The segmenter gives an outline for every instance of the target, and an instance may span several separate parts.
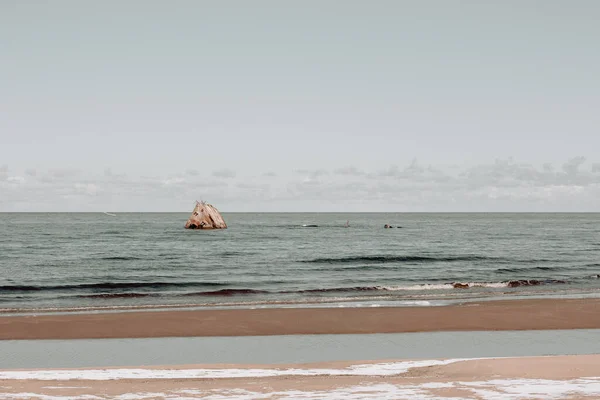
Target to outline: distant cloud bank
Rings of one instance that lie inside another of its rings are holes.
[[[415,159],[402,166],[394,164],[382,170],[362,170],[352,165],[341,166],[330,171],[323,169],[271,170],[254,176],[230,169],[219,169],[207,172],[191,169],[169,176],[136,176],[110,168],[97,172],[69,169],[26,169],[22,171],[12,170],[9,165],[0,165],[0,211],[181,211],[188,211],[196,199],[204,199],[219,205],[220,209],[228,211],[336,211],[359,212],[363,211],[432,212],[469,212],[600,211],[600,163],[579,156],[567,160],[561,165],[545,164],[538,166],[508,158],[474,166],[423,165]]]

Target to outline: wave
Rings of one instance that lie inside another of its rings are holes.
[[[528,267],[520,268],[516,267],[512,268],[500,268],[496,270],[496,272],[501,273],[520,273],[528,271],[553,271],[565,269],[563,267],[541,266],[537,266],[535,267]]]
[[[288,281],[264,281],[260,284],[274,285],[271,290],[248,287],[234,287],[236,282],[204,282],[160,281],[144,282],[140,281],[128,282],[113,282],[109,281],[93,283],[86,283],[55,285],[22,285],[16,284],[0,285],[0,296],[4,295],[13,300],[20,295],[35,296],[39,293],[59,293],[66,296],[93,298],[129,298],[153,296],[162,297],[200,296],[211,297],[243,296],[250,295],[283,295],[284,299],[290,296],[311,296],[318,297],[338,294],[345,296],[359,292],[370,292],[376,295],[392,294],[399,295],[403,292],[428,291],[444,291],[472,289],[499,289],[540,286],[575,284],[584,280],[595,280],[600,279],[600,275],[596,274],[560,279],[516,279],[493,281],[476,281],[462,280],[458,277],[448,277],[444,280],[435,281],[426,283],[408,282],[403,285],[393,285],[377,284],[357,285],[348,280],[348,286],[317,287],[319,286],[288,289],[278,285],[289,285]],[[514,269],[504,269],[508,271]]]
[[[394,256],[387,255],[383,256],[359,256],[336,258],[318,258],[310,260],[300,261],[306,263],[336,264],[355,263],[379,263],[402,262],[420,262],[424,263],[431,262],[442,262],[465,261],[501,260],[501,258],[470,255],[460,256],[446,256],[438,257],[416,256]]]
[[[369,291],[395,292],[402,291],[444,290],[455,289],[484,288],[511,288],[523,286],[532,286],[562,284],[568,284],[568,280],[550,279],[539,280],[533,279],[515,280],[496,282],[454,282],[439,284],[422,284],[406,286],[370,286],[348,287],[330,288],[308,289],[304,290],[279,292],[280,293],[333,293],[346,292]],[[594,275],[586,279],[599,279],[600,275]]]
[[[116,230],[106,230],[108,231],[98,232],[97,235],[120,235],[126,232],[122,231]]]
[[[510,288],[522,286],[532,286],[556,284],[568,284],[566,280],[547,279],[543,280],[529,279],[527,280],[514,280],[498,282],[457,282],[442,284],[432,284],[416,285],[404,288],[401,287],[397,288],[388,288],[388,290],[413,290],[458,289],[481,288]]]
[[[183,296],[230,296],[238,295],[261,294],[265,294],[270,293],[269,291],[250,289],[221,289],[221,290],[201,292],[192,293],[188,293]]]
[[[102,283],[89,283],[79,284],[57,285],[6,285],[0,286],[0,293],[5,292],[26,292],[49,291],[80,290],[90,289],[95,290],[131,289],[149,289],[176,288],[216,286],[226,286],[230,283],[208,282],[104,282]]]
[[[183,293],[179,296],[226,296],[264,294],[322,294],[331,293],[370,292],[380,291],[385,292],[435,290],[481,288],[512,288],[516,287],[561,284],[568,284],[569,280],[549,279],[521,279],[496,282],[463,282],[459,281],[434,284],[430,283],[401,286],[386,286],[382,285],[364,286],[356,286],[272,291],[247,288],[225,288],[217,290]],[[106,282],[99,283],[45,286],[27,285],[8,285],[0,286],[0,294],[5,293],[56,291],[67,291],[71,290],[80,291],[88,290],[97,291],[134,290],[149,290],[144,293],[129,292],[115,293],[96,293],[76,296],[80,297],[100,298],[109,297],[138,297],[154,295],[151,290],[227,286],[231,283],[207,282],[132,282],[114,283]],[[598,279],[600,275],[592,275],[576,279]]]
[[[256,254],[255,252],[247,251],[226,251],[219,253],[215,254],[215,256],[226,257],[239,257]]]
[[[179,260],[183,258],[179,255],[175,254],[158,254],[157,258],[158,257],[161,260]]]
[[[381,286],[379,290],[392,291],[412,291],[435,290],[461,289],[474,288],[507,288],[507,282],[451,282],[453,283],[433,284],[422,284],[407,286]]]
[[[309,289],[295,291],[291,291],[279,292],[282,293],[328,293],[326,292],[333,293],[345,292],[368,291],[373,291],[386,290],[379,286],[361,286],[357,287],[347,287],[331,288]]]
[[[246,288],[236,289],[225,289],[184,294],[181,296],[229,296],[242,295],[265,294],[326,294],[362,292],[390,292],[413,291],[441,290],[460,289],[483,288],[511,288],[523,286],[533,286],[559,284],[567,284],[567,281],[550,279],[546,280],[539,280],[531,279],[529,280],[514,280],[499,282],[455,282],[439,284],[422,284],[407,286],[357,286],[292,290],[274,291],[250,289]]]
[[[86,295],[81,295],[75,296],[81,298],[96,298],[100,299],[121,298],[132,298],[149,297],[154,295],[151,293],[133,293],[106,293]]]

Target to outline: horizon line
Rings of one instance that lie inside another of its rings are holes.
[[[390,213],[411,214],[600,214],[600,211],[219,211],[224,214],[310,214],[386,214]],[[127,214],[160,213],[191,213],[188,211],[0,211],[0,214],[95,214],[103,214],[108,212],[113,213]]]

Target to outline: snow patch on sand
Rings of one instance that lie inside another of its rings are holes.
[[[185,400],[189,399],[220,400],[235,399],[239,400],[270,399],[276,398],[282,400],[314,400],[318,399],[339,400],[361,400],[365,399],[392,400],[410,400],[414,399],[429,400],[449,399],[438,391],[446,389],[459,389],[463,391],[463,397],[450,397],[454,399],[521,400],[536,398],[551,399],[574,398],[598,398],[600,394],[600,377],[567,380],[523,379],[509,379],[469,382],[433,382],[416,385],[400,385],[384,383],[358,385],[327,390],[312,391],[292,390],[272,392],[255,392],[241,389],[185,390],[176,390],[165,393],[153,393],[145,392],[121,394],[109,397],[116,400],[142,400],[159,398]],[[50,396],[32,393],[2,394],[2,399],[13,400],[31,399],[40,400],[93,400],[106,398],[93,395]]]
[[[468,387],[476,394],[488,400],[521,399],[539,398],[550,399],[560,399],[570,396],[600,396],[600,377],[591,377],[563,381],[542,379],[511,379],[493,380],[482,382],[460,382],[459,384]]]
[[[249,368],[197,369],[94,369],[68,370],[34,370],[0,371],[0,380],[107,380],[130,379],[204,379],[227,378],[254,378],[284,376],[317,376],[321,375],[334,376],[388,376],[406,373],[409,369],[414,368],[445,365],[470,359],[451,359],[447,360],[425,360],[353,365],[347,368],[335,369],[318,368],[312,369],[289,368],[285,369],[253,369]]]

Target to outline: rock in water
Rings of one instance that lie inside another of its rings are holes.
[[[196,201],[196,205],[190,217],[185,225],[185,229],[226,229],[227,226],[219,211],[213,206],[203,201],[201,202]]]

